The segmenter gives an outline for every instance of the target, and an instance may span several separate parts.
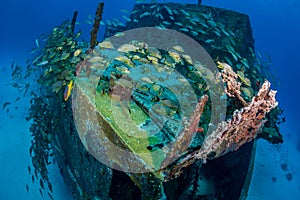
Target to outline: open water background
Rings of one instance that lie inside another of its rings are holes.
[[[271,69],[278,72],[279,84],[272,87],[278,91],[277,97],[281,107],[285,110],[284,115],[288,121],[280,127],[285,138],[284,144],[273,146],[262,140],[258,142],[257,155],[248,200],[270,199],[279,200],[283,199],[296,200],[300,198],[300,113],[299,99],[300,95],[299,79],[300,67],[299,63],[300,53],[300,24],[300,2],[296,0],[277,1],[279,0],[266,0],[262,1],[254,0],[204,0],[202,4],[224,8],[248,14],[253,28],[256,50],[263,53],[267,52],[272,59]],[[30,55],[30,51],[36,45],[34,40],[41,35],[50,31],[53,27],[58,25],[65,20],[71,18],[74,10],[79,10],[78,21],[83,22],[89,14],[93,15],[99,1],[93,0],[29,0],[23,1],[19,0],[1,1],[0,12],[0,106],[9,101],[13,101],[18,95],[9,83],[10,71],[10,66],[13,61],[22,64]],[[26,168],[31,162],[28,151],[31,138],[28,130],[29,125],[24,118],[29,105],[25,99],[17,103],[18,108],[11,107],[9,114],[4,110],[0,110],[0,199],[7,200],[24,199],[49,199],[47,195],[42,198],[38,192],[39,185],[31,183],[31,179]],[[131,9],[134,4],[134,0],[105,0],[104,20],[114,18],[122,19],[121,9]],[[50,173],[54,188],[54,199],[61,200],[71,199],[70,192],[64,184],[56,166],[51,166]],[[87,39],[91,26],[82,22],[77,28],[83,30]],[[286,178],[286,173],[291,173],[294,178],[290,181]],[[281,166],[285,162],[288,166],[287,171],[282,170]],[[196,1],[165,1],[168,2],[175,2],[196,3]],[[25,184],[29,184],[29,193],[26,192]],[[272,182],[272,177],[276,177],[276,181]]]

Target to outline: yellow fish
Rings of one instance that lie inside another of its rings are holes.
[[[71,92],[74,86],[73,87],[74,82],[72,79],[66,87],[64,93],[64,101],[67,101],[71,94]]]

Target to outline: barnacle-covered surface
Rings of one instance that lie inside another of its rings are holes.
[[[23,72],[20,66],[14,65],[12,74],[16,87],[31,95],[31,106],[28,118],[32,123],[30,130],[33,136],[30,152],[35,170],[31,179],[40,181],[42,196],[45,185],[52,191],[52,186],[47,174],[47,165],[51,163],[51,156],[54,154],[65,180],[71,186],[75,199],[161,199],[165,198],[172,199],[238,199],[244,185],[243,195],[245,195],[251,174],[250,166],[247,180],[244,184],[251,156],[253,143],[246,144],[237,151],[209,161],[204,165],[200,162],[196,162],[180,171],[182,175],[174,179],[164,182],[165,174],[158,169],[170,158],[178,159],[172,167],[181,161],[176,155],[165,150],[166,144],[178,142],[174,149],[184,156],[200,148],[209,128],[211,116],[211,94],[204,75],[198,73],[195,66],[205,68],[185,54],[183,48],[178,45],[168,50],[157,49],[148,44],[137,41],[131,41],[113,50],[113,45],[109,40],[105,40],[92,49],[88,49],[88,44],[79,40],[80,32],[74,33],[74,24],[66,22],[52,30],[50,34],[43,38],[46,43],[42,45],[37,41],[38,48],[32,53],[38,53]],[[117,33],[116,37],[122,37],[122,31],[134,28],[152,26],[161,30],[172,29],[188,35],[201,44],[216,62],[228,63],[232,68],[236,83],[235,92],[226,91],[228,97],[226,119],[231,118],[237,110],[249,104],[261,87],[265,78],[260,63],[256,60],[251,29],[248,16],[223,9],[189,4],[167,4],[136,4],[125,26],[107,26],[106,37]],[[274,143],[283,142],[277,124],[282,122],[279,117],[282,111],[277,107],[267,114],[262,132],[257,135]],[[106,147],[110,142],[124,150],[135,153],[131,160],[135,164],[129,169],[122,165],[122,157]],[[72,92],[72,100],[63,98],[65,91]],[[144,173],[132,173],[136,168],[149,169]],[[23,83],[25,80],[35,80],[35,84]],[[225,65],[219,64],[219,71],[224,70]],[[193,90],[196,96],[190,96],[189,90]],[[126,172],[117,171],[121,166]],[[108,161],[104,164],[97,160]],[[115,169],[108,167],[113,165]]]

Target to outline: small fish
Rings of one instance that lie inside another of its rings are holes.
[[[227,36],[229,37],[230,36],[228,32],[226,30],[222,29],[221,31]]]
[[[200,21],[200,18],[199,17],[194,15],[195,16],[191,17],[190,21],[191,19],[191,22],[194,22],[195,23]]]
[[[5,109],[8,105],[12,104],[9,102],[5,102],[3,105],[3,109]]]
[[[206,19],[209,19],[211,17],[207,14],[201,13],[198,13]]]
[[[35,65],[39,66],[42,66],[48,64],[48,60],[44,61],[43,61]]]
[[[24,92],[23,96],[25,96],[27,93],[30,87],[30,82],[26,83],[26,85],[24,87],[25,91],[24,89]]]
[[[106,20],[106,24],[109,26],[113,25],[111,24],[113,23],[109,20]]]
[[[238,61],[238,59],[234,52],[230,52],[235,61]]]
[[[37,38],[35,41],[36,43],[36,45],[39,49],[40,47],[39,42]]]
[[[189,29],[185,28],[181,28],[180,31],[187,32],[189,32]]]
[[[18,65],[15,65],[15,66],[12,72],[11,76],[14,77],[20,75],[22,71],[22,67]]]
[[[217,36],[221,37],[221,33],[217,30],[214,31],[214,32]]]
[[[157,14],[153,17],[158,17],[162,19],[160,20],[164,20],[164,17],[159,13]]]
[[[74,83],[72,79],[66,87],[64,93],[64,101],[67,101],[69,98],[71,94],[71,92],[73,88],[73,83]]]
[[[102,49],[104,48],[108,49],[112,49],[113,48],[113,44],[109,41],[111,40],[104,40],[104,41],[98,44],[98,46]]]
[[[135,14],[135,13],[139,12],[139,10],[135,10],[131,12],[131,14]]]
[[[197,22],[196,22],[192,20],[191,19],[190,23],[196,26],[197,24]]]
[[[53,196],[48,192],[48,195],[51,200],[54,200]]]
[[[61,73],[59,78],[62,79],[67,78],[65,77],[69,76],[70,73],[71,75],[71,71],[69,70],[65,70],[62,72]]]
[[[13,70],[15,66],[15,62],[14,61],[11,65],[11,70]]]
[[[26,188],[27,194],[29,192],[29,188],[28,184],[26,184]]]
[[[157,7],[157,5],[154,5],[150,6],[150,9],[153,9]]]
[[[40,188],[39,187],[39,191],[42,197],[43,197],[42,189]]]
[[[84,21],[88,24],[91,25],[94,23],[90,20],[85,19]]]
[[[186,16],[190,16],[190,14],[184,10],[182,9],[179,10],[179,11]]]
[[[166,30],[166,27],[164,25],[160,24],[160,25],[154,27],[160,30]]]
[[[150,12],[146,12],[142,14],[141,13],[140,18],[144,18],[143,17],[151,15],[151,13]]]
[[[175,24],[179,26],[183,26],[183,24],[179,22],[175,22]]]
[[[167,21],[164,21],[161,23],[168,26],[172,24],[171,23]]]
[[[286,176],[286,178],[289,182],[293,180],[293,176],[292,173],[287,173]]]
[[[210,43],[214,42],[214,39],[208,39],[204,41],[206,42],[204,43]]]
[[[188,25],[184,27],[188,28],[187,29],[193,30],[194,28],[192,26]]]
[[[233,36],[235,36],[234,32],[230,30],[228,30],[228,33]]]
[[[250,69],[250,67],[247,59],[243,58],[242,57],[241,62],[246,68]]]
[[[229,53],[234,53],[235,51],[233,47],[229,45],[227,45],[225,46]]]
[[[228,64],[232,66],[232,64],[231,60],[227,57],[225,56],[224,58]]]
[[[217,27],[217,25],[215,21],[211,20],[207,20],[207,23],[214,27]]]
[[[204,28],[208,28],[208,26],[205,22],[199,21],[199,24],[203,26]]]
[[[44,186],[44,183],[42,179],[40,179],[40,188],[42,189],[46,188]]]
[[[236,46],[236,42],[234,41],[234,37],[229,37],[230,43],[231,41],[232,46]]]
[[[31,174],[31,170],[30,166],[28,166],[28,170],[29,174]]]
[[[195,37],[199,36],[199,33],[196,31],[191,31],[191,34]]]
[[[123,32],[119,32],[114,35],[116,37],[120,37],[125,35],[125,33]]]
[[[172,10],[173,13],[177,15],[180,13],[176,10]]]
[[[49,181],[48,183],[48,187],[51,192],[53,192],[53,188],[51,183]]]
[[[74,57],[77,57],[82,51],[82,49],[77,49],[74,53]]]
[[[164,7],[167,11],[169,15],[173,15],[173,13],[171,9],[167,6],[164,6]]]
[[[75,36],[75,38],[79,38],[82,33],[79,31]]]
[[[61,56],[60,60],[61,58],[61,60],[65,60],[69,57],[70,53],[68,53],[64,52]]]
[[[126,16],[123,15],[122,17],[124,17],[122,18],[129,22],[132,20]]]
[[[174,49],[179,52],[184,52],[184,50],[182,46],[176,45],[172,47],[174,48],[172,49]]]
[[[196,31],[203,34],[207,34],[207,32],[203,30],[198,28]]]
[[[121,12],[126,14],[130,12],[126,9],[122,9]]]

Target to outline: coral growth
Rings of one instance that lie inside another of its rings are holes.
[[[205,105],[208,100],[208,96],[207,95],[203,95],[201,99],[199,101],[195,109],[195,110],[189,120],[184,119],[183,123],[184,127],[183,130],[178,137],[176,142],[174,146],[167,156],[167,158],[162,162],[161,166],[166,168],[168,164],[177,159],[186,151],[192,140],[195,132],[197,132],[199,121],[203,111]]]
[[[230,97],[236,97],[245,107],[247,104],[243,98],[241,96],[241,90],[240,92],[241,87],[241,83],[237,81],[238,76],[228,64],[224,63],[218,62],[219,68],[222,68],[222,72],[218,75],[221,75],[223,80],[226,84],[225,93]]]
[[[253,97],[251,102],[247,104],[246,101],[243,108],[234,112],[232,118],[217,124],[215,130],[207,134],[201,147],[201,148],[187,155],[176,164],[173,168],[165,171],[166,179],[178,176],[182,168],[190,165],[197,160],[201,160],[204,164],[207,160],[216,158],[225,154],[231,151],[237,150],[244,144],[251,141],[255,138],[265,122],[265,115],[278,105],[278,103],[275,98],[276,91],[270,90],[270,83],[266,80],[255,97]],[[235,97],[239,99],[243,99],[240,95],[239,86],[240,84],[236,81],[237,77],[235,73],[229,65],[222,63],[218,63],[224,65],[224,67],[220,74],[227,86],[225,90],[226,94],[231,97]]]
[[[209,135],[206,138],[199,152],[196,156],[204,161],[210,158],[215,158],[225,154],[227,152],[239,149],[242,145],[250,141],[255,138],[258,132],[262,126],[265,122],[264,118],[266,113],[268,113],[271,109],[276,107],[278,103],[275,98],[276,91],[270,90],[270,83],[267,81],[265,81],[258,93],[252,100],[249,104],[240,110],[236,110],[230,120],[219,123],[215,131],[214,131]]]

